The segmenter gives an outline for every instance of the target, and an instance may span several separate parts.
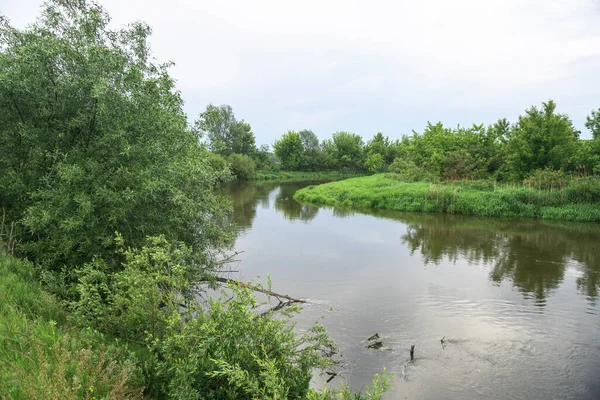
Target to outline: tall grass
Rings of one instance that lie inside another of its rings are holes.
[[[401,211],[424,212],[435,212],[496,217],[525,217],[577,221],[600,222],[600,180],[592,177],[573,179],[559,188],[552,187],[545,189],[519,184],[502,184],[489,181],[456,181],[449,183],[401,182],[394,174],[380,174],[372,176],[349,179],[317,186],[311,186],[298,191],[294,197],[298,201],[329,205],[362,208],[377,208]]]
[[[35,281],[35,272],[31,264],[16,259],[0,251],[0,399],[109,399],[142,398],[143,380],[130,355],[123,347],[114,345],[97,332],[90,330],[80,331],[69,326],[66,315],[58,301],[42,290]]]
[[[313,172],[291,171],[269,171],[259,170],[256,171],[252,180],[259,181],[283,181],[281,182],[291,181],[326,180],[337,180],[360,176],[365,174],[350,173],[335,171],[319,171]]]

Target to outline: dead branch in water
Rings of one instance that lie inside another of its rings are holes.
[[[286,303],[286,301],[281,300],[286,298],[287,302],[300,303],[306,303],[306,301],[301,299],[297,299],[292,297],[274,292],[260,287],[243,283],[236,280],[225,278],[219,277],[215,277],[215,280],[222,283],[239,285],[241,287],[245,288],[268,295],[274,297],[281,303]]]

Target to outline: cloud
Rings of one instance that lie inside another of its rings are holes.
[[[378,131],[397,137],[414,129],[420,130],[428,120],[469,125],[473,122],[492,122],[501,116],[513,120],[529,106],[554,98],[561,112],[568,113],[580,130],[589,111],[600,107],[596,92],[600,85],[600,7],[595,0],[479,0],[369,1],[344,0],[285,2],[272,0],[238,1],[209,1],[181,0],[171,3],[149,0],[103,0],[103,4],[117,25],[143,19],[153,27],[152,46],[158,60],[174,60],[177,64],[172,71],[185,100],[187,113],[193,117],[210,102],[231,104],[239,117],[251,122],[260,142],[271,142],[285,130],[311,127],[323,138],[342,128],[369,136]],[[37,12],[38,0],[20,0],[0,7],[18,25],[32,20]]]

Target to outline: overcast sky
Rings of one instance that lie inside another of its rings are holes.
[[[370,1],[201,0],[100,0],[117,26],[141,19],[153,28],[151,43],[155,57],[160,61],[173,60],[177,65],[171,70],[186,101],[185,110],[192,119],[210,103],[231,105],[237,117],[251,123],[259,144],[270,143],[287,130],[312,129],[321,139],[341,130],[359,133],[367,139],[379,130],[392,138],[423,129],[428,120],[449,125],[493,122],[502,116],[514,121],[526,108],[550,99],[557,101],[559,112],[567,113],[587,139],[590,135],[583,125],[589,112],[600,107],[600,0],[454,0]],[[14,25],[22,27],[33,21],[39,12],[41,0],[0,0],[0,12],[8,16]]]

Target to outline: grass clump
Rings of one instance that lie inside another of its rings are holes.
[[[297,192],[294,197],[298,201],[334,206],[387,209],[399,211],[420,212],[432,212],[499,217],[524,217],[592,222],[600,222],[600,181],[595,178],[585,178],[573,179],[557,188],[551,185],[542,187],[513,184],[502,184],[486,181],[456,181],[449,183],[405,182],[393,174],[380,174],[371,176],[355,178],[316,186],[310,186]]]

